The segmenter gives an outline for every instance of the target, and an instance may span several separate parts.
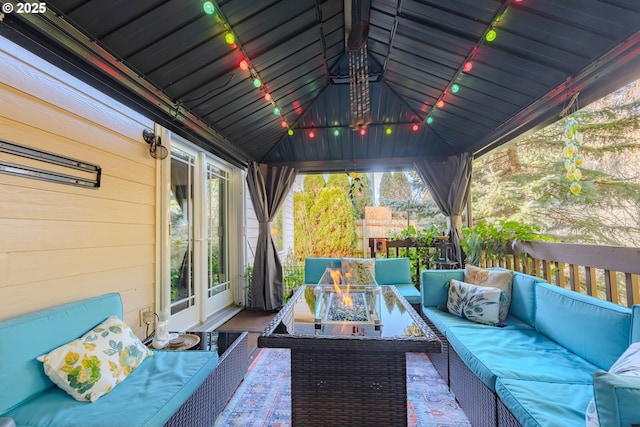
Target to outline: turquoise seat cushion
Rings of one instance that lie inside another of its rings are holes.
[[[122,302],[119,294],[111,293],[33,312],[0,322],[0,383],[11,387],[0,386],[0,415],[24,401],[55,386],[44,373],[43,365],[35,358],[83,335],[88,331],[112,315],[122,319]]]
[[[618,357],[626,350],[630,343],[631,325],[631,309],[602,300],[544,283],[536,283],[536,329],[540,332],[574,353],[587,360],[604,370],[609,370]]]
[[[422,270],[420,277],[420,283],[422,299],[422,305],[425,307],[437,307],[443,309],[446,307],[448,294],[448,282],[452,279],[464,281],[464,269],[457,269],[455,270]]]
[[[640,377],[636,376],[613,374],[602,371],[597,371],[594,376],[594,392],[599,422],[601,426],[629,426],[633,424],[640,424]]]
[[[465,363],[488,388],[495,390],[496,377],[526,380],[534,380],[552,383],[565,383],[592,384],[593,373],[598,370],[596,366],[581,358],[549,339],[533,330],[521,329],[493,328],[479,333],[478,329],[464,326],[451,327],[446,336],[450,344]]]
[[[375,276],[376,282],[380,285],[412,284],[411,269],[409,258],[378,258],[375,262]],[[418,304],[421,301],[417,301]]]
[[[163,426],[180,407],[197,389],[217,365],[218,357],[217,352],[189,351],[172,352],[168,351],[154,351],[153,356],[143,361],[139,367],[109,393],[93,403],[81,402],[75,400],[59,388],[54,387],[26,402],[3,415],[14,419],[18,427],[23,426],[35,427],[56,426],[62,427]]]
[[[496,381],[496,393],[501,400],[523,427],[559,426],[566,427],[584,427],[586,407],[593,396],[592,385],[568,382],[564,383],[500,378]]]
[[[412,305],[419,305],[421,302],[421,294],[412,283],[402,283],[398,284],[394,284],[402,296]]]
[[[341,258],[305,258],[305,269],[304,284],[317,284],[320,280],[325,272],[327,268],[332,268],[341,269]]]
[[[532,327],[514,316],[509,315],[504,323],[504,327],[499,328],[492,326],[477,323],[466,320],[452,314],[445,312],[433,307],[422,307],[422,310],[426,317],[447,337],[453,327],[464,327],[476,329],[476,330],[490,333],[495,329],[520,329],[533,330]]]
[[[511,302],[509,310],[509,313],[517,317],[526,323],[532,326],[535,324],[536,309],[535,302],[535,284],[542,281],[542,279],[532,276],[517,272],[514,272],[512,289]]]

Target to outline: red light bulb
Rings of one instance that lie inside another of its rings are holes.
[[[286,128],[288,126],[286,121],[283,120],[281,123],[281,127],[284,128]]]
[[[271,94],[267,93],[265,93],[264,98],[268,102],[272,100],[272,98]]]
[[[244,71],[247,71],[249,67],[249,65],[247,61],[245,60],[241,60],[239,64],[239,68]]]
[[[309,137],[312,138],[316,137],[315,136],[315,133],[312,131],[309,132]]]
[[[413,124],[412,129],[415,132],[419,130],[419,126],[417,124]]]
[[[436,104],[437,108],[441,108],[440,109],[444,107],[444,102],[443,100],[439,100]]]
[[[359,130],[361,131],[359,132],[361,136],[367,135],[366,134],[366,129],[363,128]]]
[[[473,64],[469,61],[467,61],[463,66],[463,71],[466,72],[470,72],[472,70],[473,66]]]

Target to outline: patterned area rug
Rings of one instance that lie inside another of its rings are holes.
[[[231,426],[254,427],[276,427],[291,426],[290,356],[289,349],[262,349],[253,362],[245,378],[215,423],[215,427]],[[408,423],[410,427],[447,427],[472,426],[425,354],[417,353],[407,353]]]

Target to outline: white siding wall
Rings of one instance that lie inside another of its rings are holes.
[[[141,137],[143,128],[153,129],[153,123],[0,36],[0,139],[97,164],[102,167],[102,183],[99,189],[87,189],[0,174],[0,320],[38,309],[108,292],[120,292],[123,298],[126,322],[141,336],[145,334],[139,324],[139,309],[155,304],[155,239],[156,161],[148,155],[148,147]],[[15,163],[27,163],[27,159],[0,153],[0,160]]]

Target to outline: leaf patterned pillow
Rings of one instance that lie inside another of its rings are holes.
[[[627,349],[610,368],[608,372],[611,374],[640,377],[640,343],[637,342],[630,345]],[[585,419],[587,427],[600,427],[600,420],[598,416],[595,399],[591,399],[591,400],[587,407]]]
[[[478,286],[452,279],[449,284],[447,304],[447,310],[452,314],[471,321],[484,324],[493,325],[499,322],[499,303],[503,292],[497,288]]]
[[[43,362],[44,372],[51,380],[55,384],[77,400],[94,402],[100,397],[111,391],[115,386],[121,382],[146,358],[153,354],[123,321],[113,315],[81,337],[55,349],[49,353],[38,357],[39,361]]]
[[[499,321],[504,322],[507,317],[511,301],[513,278],[513,271],[509,270],[497,270],[480,268],[470,265],[465,265],[464,282],[480,286],[484,286],[497,288],[503,291],[505,297],[500,303]]]
[[[375,258],[341,258],[341,265],[343,277],[343,284],[375,284]]]

